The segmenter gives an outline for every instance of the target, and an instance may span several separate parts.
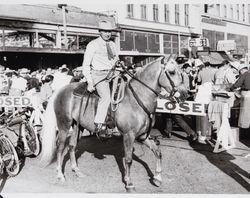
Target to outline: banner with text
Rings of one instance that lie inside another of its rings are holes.
[[[206,114],[206,110],[205,105],[207,104],[204,104],[192,101],[187,101],[179,103],[174,103],[168,100],[164,99],[157,99],[157,107],[156,112],[159,113],[168,113],[177,114],[192,115],[205,116]]]
[[[21,107],[32,106],[31,99],[29,97],[21,96],[0,96],[0,107]]]

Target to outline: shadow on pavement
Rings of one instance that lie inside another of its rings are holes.
[[[114,156],[120,172],[121,174],[121,181],[125,184],[124,178],[125,174],[125,170],[123,162],[124,153],[122,137],[114,137],[109,140],[105,142],[103,142],[99,140],[94,136],[85,136],[80,139],[76,148],[76,159],[80,158],[85,152],[92,153],[97,160],[103,160],[107,154],[108,155]],[[136,161],[142,165],[146,170],[149,177],[149,181],[151,182],[153,178],[153,174],[146,162],[145,162],[133,153],[133,160]],[[66,162],[69,160],[69,154],[67,154],[64,159],[63,166],[63,172],[64,170]]]
[[[220,153],[213,153],[213,149],[209,144],[203,145],[205,144],[200,144],[197,143],[189,145],[197,152],[205,156],[209,162],[215,166],[223,172],[232,178],[248,191],[250,192],[250,183],[243,178],[245,177],[249,179],[250,179],[250,174],[234,163],[232,162],[235,158],[234,156],[225,151]]]

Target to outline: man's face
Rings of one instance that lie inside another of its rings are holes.
[[[191,71],[191,67],[187,67],[185,70],[185,71],[188,75]]]
[[[100,34],[101,38],[105,41],[109,41],[111,37],[111,31],[107,30],[100,30]]]

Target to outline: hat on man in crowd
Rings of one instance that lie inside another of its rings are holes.
[[[7,68],[6,67],[5,74],[13,73],[14,70],[9,70],[11,69]]]
[[[205,64],[199,59],[194,59],[194,66],[197,67],[203,66]]]
[[[230,65],[239,71],[240,66],[240,62],[238,61],[230,61]]]
[[[60,71],[65,68],[66,69],[67,69],[67,65],[65,64],[64,63],[61,67],[60,66],[58,70]]]
[[[19,71],[20,74],[26,74],[31,73],[29,72],[31,71],[26,68],[21,68]]]
[[[104,20],[99,22],[99,26],[98,27],[99,31],[103,30],[110,31],[117,29],[116,28],[112,26],[111,22],[109,21]]]
[[[242,69],[248,69],[247,65],[243,64],[240,64],[238,68],[239,73]]]

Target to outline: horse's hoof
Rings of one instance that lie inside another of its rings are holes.
[[[80,178],[82,178],[86,176],[80,171],[74,171],[76,176]]]
[[[126,192],[129,193],[135,193],[135,188],[133,184],[130,184],[126,186]]]
[[[65,181],[66,181],[64,176],[58,176],[57,178],[57,182],[60,183],[65,183]]]
[[[162,181],[154,177],[153,180],[154,185],[158,187],[160,187],[162,183]]]

